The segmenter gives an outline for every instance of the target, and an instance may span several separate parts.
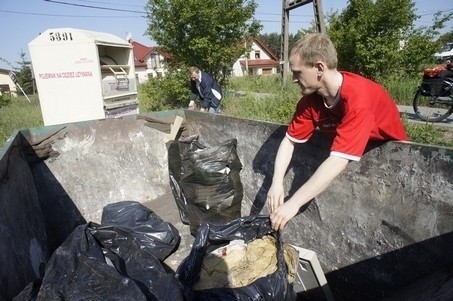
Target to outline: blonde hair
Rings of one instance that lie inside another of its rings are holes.
[[[198,74],[200,70],[198,70],[200,69],[194,66],[191,66],[189,69],[189,73],[191,76],[194,72]]]
[[[338,61],[337,57],[337,53],[335,47],[330,39],[326,34],[318,33],[312,33],[304,36],[297,41],[291,50],[291,55],[298,55],[302,63],[309,67],[313,67],[317,60],[324,61],[329,69],[333,69],[337,68]]]

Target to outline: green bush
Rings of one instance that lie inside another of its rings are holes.
[[[158,111],[176,108],[187,107],[189,98],[189,80],[187,74],[183,72],[170,71],[165,77],[150,78],[146,83],[139,85],[138,90],[140,105],[140,112]]]
[[[0,108],[8,105],[11,101],[11,97],[7,95],[3,94],[1,95],[0,96]]]

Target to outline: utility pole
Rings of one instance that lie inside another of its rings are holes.
[[[326,32],[325,28],[322,5],[322,0],[282,0],[282,20],[281,43],[281,60],[280,60],[282,80],[283,86],[286,82],[290,70],[289,65],[289,11],[291,10],[307,4],[313,3],[313,7],[316,27],[317,31],[321,33],[325,33]]]
[[[281,67],[280,70],[282,78],[282,88],[286,82],[287,78],[287,74],[289,70],[288,46],[289,42],[289,9],[287,9],[290,0],[282,0],[282,18],[281,41],[281,54],[280,63]]]

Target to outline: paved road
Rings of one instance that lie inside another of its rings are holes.
[[[413,122],[424,124],[427,122],[423,121],[415,115],[414,111],[412,106],[398,106],[399,110],[401,114],[405,114],[408,120],[408,121]],[[432,123],[435,125],[439,126],[443,126],[451,128],[453,128],[453,114],[446,119],[440,122]]]

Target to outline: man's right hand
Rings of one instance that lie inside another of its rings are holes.
[[[266,201],[267,207],[270,213],[274,212],[278,207],[284,203],[284,189],[282,184],[272,184],[268,192]]]

